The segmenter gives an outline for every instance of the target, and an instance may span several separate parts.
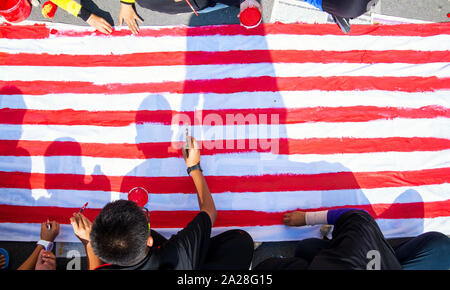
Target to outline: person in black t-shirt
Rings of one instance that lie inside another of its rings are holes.
[[[194,138],[189,137],[192,142],[190,148],[182,150],[188,169],[188,173],[192,178],[196,188],[200,211],[186,227],[167,240],[155,231],[150,230],[150,222],[144,212],[135,202],[126,200],[118,200],[107,204],[96,218],[93,224],[82,214],[75,213],[71,220],[75,233],[85,245],[90,269],[120,269],[135,270],[168,269],[186,270],[201,269],[245,270],[249,269],[253,256],[253,241],[250,235],[242,230],[230,230],[211,238],[211,229],[216,219],[217,214],[215,205],[200,166],[200,150]]]
[[[119,14],[119,25],[120,27],[124,21],[135,35],[140,31],[136,21],[143,22],[141,18],[136,13],[134,5],[136,1],[140,6],[154,11],[171,14],[194,12],[202,10],[206,8],[215,6],[218,3],[224,4],[229,6],[240,7],[240,12],[249,7],[257,7],[261,12],[261,4],[256,0],[120,0],[121,4]]]

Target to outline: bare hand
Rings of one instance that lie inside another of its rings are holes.
[[[104,19],[92,13],[86,22],[100,32],[106,34],[111,34],[113,30],[112,26]]]
[[[39,253],[39,255],[35,266],[35,270],[56,270],[56,258],[54,254],[50,251],[47,251],[42,249]]]
[[[138,34],[139,30],[139,27],[136,21],[136,20],[142,23],[143,23],[143,21],[136,13],[132,5],[126,4],[121,3],[119,14],[119,28],[123,23],[124,21],[132,32],[134,34]]]
[[[195,165],[199,163],[200,161],[200,151],[199,146],[197,142],[194,138],[189,136],[188,139],[190,140],[190,144],[184,144],[182,150],[184,159],[188,168]],[[186,150],[190,151],[189,152],[189,157],[186,156]]]
[[[260,12],[262,9],[262,7],[260,3],[256,0],[246,0],[240,4],[240,13],[238,14],[238,18],[241,12],[250,7],[255,7],[259,9]]]
[[[71,216],[70,221],[73,227],[75,235],[84,243],[82,244],[87,244],[90,240],[89,236],[91,231],[92,226],[92,222],[82,214],[78,213],[74,213],[72,218]]]
[[[292,226],[302,226],[306,225],[305,214],[305,212],[299,211],[295,211],[288,213],[284,214],[283,222],[285,225]]]
[[[60,229],[59,223],[58,223],[55,221],[49,221],[41,223],[41,226],[40,239],[43,240],[51,242],[53,242],[59,233],[59,227]],[[50,225],[50,229],[48,229],[47,225]]]

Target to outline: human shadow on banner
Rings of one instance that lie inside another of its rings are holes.
[[[27,109],[21,90],[15,86],[5,86],[0,89],[0,161],[0,188],[7,190],[4,194],[0,194],[0,204],[10,204],[28,206],[34,205],[34,200],[32,196],[30,180],[31,172],[31,160],[29,151],[23,147],[20,142],[23,131],[22,126]]]
[[[54,140],[47,148],[45,152],[45,188],[48,194],[47,198],[51,201],[52,205],[60,207],[80,208],[85,202],[89,202],[89,208],[101,208],[111,200],[111,185],[109,179],[102,171],[100,165],[95,165],[92,174],[88,175],[83,165],[83,154],[81,145],[74,139],[70,137],[62,137]],[[67,219],[71,216],[66,217],[54,217],[60,219]]]
[[[286,204],[278,208],[286,210],[299,208],[308,209],[313,208],[350,206],[366,208],[374,217],[379,219],[387,218],[391,224],[398,222],[398,230],[388,232],[391,236],[421,233],[424,227],[423,222],[424,212],[423,201],[418,191],[401,188],[390,196],[397,196],[391,204],[385,207],[372,207],[371,203],[372,197],[368,198],[351,169],[344,164],[334,162],[324,154],[323,160],[312,162],[303,162],[302,154],[314,154],[314,152],[304,153],[301,147],[309,137],[303,137],[292,130],[295,123],[324,122],[309,115],[298,117],[292,107],[287,105],[281,92],[295,86],[287,82],[300,82],[301,78],[280,77],[272,56],[273,51],[268,43],[267,32],[263,24],[256,28],[248,30],[238,26],[243,31],[226,37],[227,43],[222,39],[215,37],[198,37],[198,32],[193,29],[188,29],[185,61],[186,65],[186,74],[180,112],[189,112],[191,125],[201,124],[192,128],[192,135],[199,140],[211,140],[210,144],[212,155],[208,157],[209,163],[204,165],[212,176],[242,176],[242,184],[229,182],[230,189],[239,187],[235,194],[214,194],[217,207],[236,210],[245,208],[238,203],[240,192],[255,192],[261,199],[251,205],[257,207],[258,203],[267,203],[260,208],[277,208],[277,204],[290,202],[287,196],[293,193],[289,189],[283,190],[293,181],[292,187],[306,188],[298,191],[297,197],[303,195],[311,200],[303,200],[297,204]],[[409,216],[404,207],[399,204],[414,203],[414,219],[403,220],[397,217]],[[320,197],[320,203],[311,193],[309,184],[316,179],[318,189],[330,184],[328,190],[314,190]],[[262,180],[259,184],[251,183],[251,178],[265,175],[280,177],[269,181]],[[217,188],[214,179],[206,176],[212,192]],[[202,53],[209,56],[200,63],[197,56]],[[258,188],[269,182],[274,182],[262,192]],[[197,18],[193,14],[190,20],[194,26]],[[241,37],[248,33],[254,36],[246,43],[249,38]],[[305,179],[302,185],[304,175],[311,175],[309,181]],[[239,140],[228,144],[224,139]],[[291,179],[292,173],[300,177],[296,180]],[[234,117],[231,123],[226,119],[230,115]],[[246,131],[239,133],[239,128],[244,126]],[[212,46],[219,51],[208,51]],[[320,90],[322,87],[318,87],[311,90]],[[181,140],[179,135],[173,139]],[[234,41],[237,45],[229,46]]]

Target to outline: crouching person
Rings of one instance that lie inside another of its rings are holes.
[[[126,200],[118,200],[107,204],[92,223],[82,214],[75,213],[71,220],[75,233],[85,245],[90,269],[115,269],[138,270],[163,269],[188,270],[206,269],[227,270],[245,270],[249,269],[253,256],[253,240],[249,234],[241,230],[230,230],[211,238],[211,230],[217,215],[215,205],[200,166],[200,151],[195,140],[191,138],[192,144],[188,154],[183,150],[184,157],[188,168],[188,173],[191,177],[196,187],[200,211],[185,228],[167,240],[155,231],[150,229],[150,222],[146,213],[135,202]]]

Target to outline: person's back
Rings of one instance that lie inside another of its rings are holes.
[[[399,270],[402,268],[396,257],[393,249],[387,242],[375,221],[367,212],[359,210],[352,210],[342,214],[336,222],[328,248],[321,251],[316,255],[309,265],[307,269],[367,269],[371,258],[379,260],[372,267],[387,270]]]
[[[159,234],[150,230],[144,212],[133,202],[125,200],[118,200],[105,206],[94,222],[90,236],[95,254],[103,261],[108,263],[97,269],[151,270],[163,269],[186,270],[198,269],[204,261],[210,237],[211,222],[207,213],[201,212],[182,230],[168,240],[161,237],[153,238]]]
[[[306,213],[297,211],[286,215],[284,219],[284,224],[292,226],[299,226],[319,224],[333,224],[334,227],[331,240],[329,241],[314,239],[313,250],[306,249],[294,257],[288,259],[278,258],[267,259],[254,268],[258,270],[275,269],[314,269],[312,270],[360,269],[364,270],[370,268],[386,270],[398,270],[403,269],[396,257],[393,248],[388,244],[375,221],[366,211],[354,209],[343,209],[341,210],[333,210],[310,213]]]

